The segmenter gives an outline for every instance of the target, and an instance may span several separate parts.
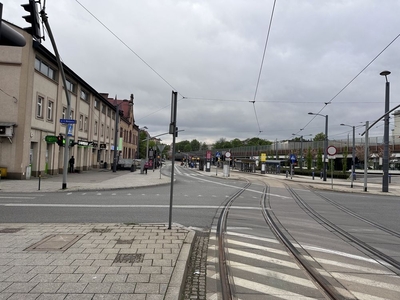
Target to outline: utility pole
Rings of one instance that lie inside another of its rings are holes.
[[[67,104],[67,114],[66,118],[71,118],[71,108],[70,95],[66,85],[66,80],[64,71],[63,67],[57,47],[56,43],[49,24],[47,15],[45,12],[44,7],[40,13],[43,22],[48,32],[49,37],[51,41],[56,58],[59,70],[61,74],[63,86],[66,94]],[[64,154],[63,177],[62,189],[67,189],[67,178],[68,166],[69,148],[69,144],[68,125],[66,125],[65,141]]]

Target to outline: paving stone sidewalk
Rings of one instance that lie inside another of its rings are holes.
[[[50,299],[96,299],[177,300],[182,292],[187,262],[190,255],[194,232],[175,224],[169,230],[166,224],[26,224],[10,224],[2,223],[0,229],[0,299],[35,299],[39,300]],[[47,238],[46,243],[38,243]]]

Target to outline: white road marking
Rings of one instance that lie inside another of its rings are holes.
[[[273,287],[257,283],[256,282],[240,278],[234,277],[234,281],[235,285],[241,286],[247,289],[250,289],[258,292],[270,295],[273,295],[278,298],[290,300],[296,299],[309,300],[315,300],[315,298],[306,297],[306,296],[299,294],[280,289]]]
[[[279,272],[275,271],[271,271],[263,268],[255,267],[250,265],[234,262],[235,263],[230,263],[230,266],[236,269],[237,269],[268,277],[276,278],[276,279],[288,282],[290,282],[310,288],[318,289],[317,288],[314,284],[313,284],[311,280],[305,279]]]
[[[290,262],[274,258],[267,257],[263,255],[260,255],[244,251],[229,248],[228,252],[231,254],[246,257],[248,258],[250,253],[251,255],[251,259],[257,260],[269,263],[294,269],[299,270],[299,266],[295,263]]]
[[[289,256],[289,254],[285,251],[268,247],[258,245],[254,244],[237,241],[233,240],[228,238],[227,242],[230,244],[234,245],[241,246],[248,248],[260,250],[271,253],[279,254],[280,255]]]

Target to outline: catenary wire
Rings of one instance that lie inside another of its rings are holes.
[[[172,85],[159,73],[148,63],[140,56],[129,46],[118,36],[90,11],[81,3],[77,0],[74,0],[85,10],[95,19],[108,31],[117,39],[127,48],[140,60],[149,68],[161,79],[169,86],[175,91],[176,91],[183,97]]]
[[[254,96],[252,101],[249,101],[252,103],[255,116],[258,127],[259,133],[258,131],[258,136],[262,132],[258,118],[255,102],[258,90],[260,80],[262,72],[263,66],[265,60],[265,56],[268,43],[271,29],[272,23],[273,18],[276,4],[276,0],[274,0],[273,7],[271,13],[270,20],[269,24],[266,38],[264,48],[258,76],[255,91]]]
[[[388,48],[400,37],[400,34],[398,34],[393,40],[376,55],[362,70],[345,85],[342,89],[327,102],[325,102],[325,105],[319,110],[317,114],[321,114],[321,113],[326,107],[328,105],[332,103],[334,99],[335,99],[352,83],[353,83],[356,78],[360,75]],[[317,116],[315,114],[307,124],[303,127],[302,126],[303,129],[307,127]],[[299,132],[298,130],[297,134]]]

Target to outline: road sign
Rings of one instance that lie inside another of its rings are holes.
[[[76,120],[72,119],[60,119],[60,123],[65,124],[76,124]]]
[[[293,162],[297,161],[296,160],[296,155],[292,154],[290,154],[290,160]]]
[[[331,156],[334,156],[337,152],[337,150],[335,146],[329,146],[327,149],[327,154]]]
[[[231,153],[230,152],[226,152],[225,155],[226,158],[230,158],[231,157]]]
[[[218,158],[222,157],[221,156],[221,153],[220,152],[216,152],[215,156]]]

